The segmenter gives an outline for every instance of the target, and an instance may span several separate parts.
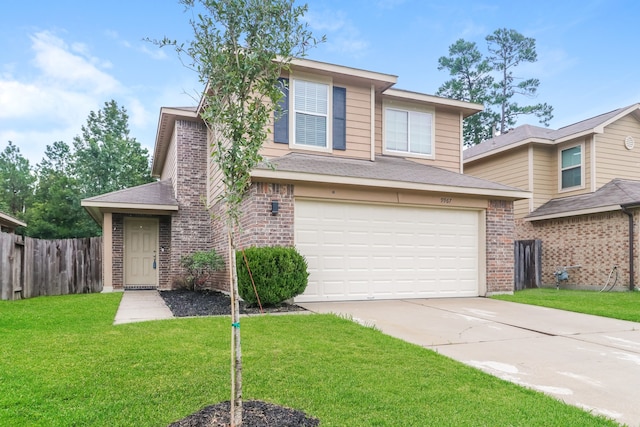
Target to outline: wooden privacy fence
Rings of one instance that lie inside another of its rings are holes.
[[[75,239],[51,240],[41,240],[12,234],[0,233],[0,299],[5,300],[42,296],[98,292],[102,291],[102,237]]]
[[[515,290],[521,290],[527,288],[536,288],[541,286],[541,255],[542,251],[541,244],[541,240],[521,240],[515,242],[514,246],[515,264]]]

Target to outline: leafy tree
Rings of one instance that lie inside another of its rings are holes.
[[[29,207],[33,197],[33,190],[35,179],[28,159],[22,156],[18,147],[9,141],[7,146],[0,154],[0,210],[4,211],[18,218],[23,218],[25,210]]]
[[[478,49],[476,43],[459,39],[449,47],[449,57],[443,56],[438,59],[438,70],[446,69],[453,78],[445,82],[437,91],[437,95],[465,101],[487,105],[490,101],[490,93],[495,81],[491,75],[492,67],[488,59],[484,58]],[[491,131],[493,124],[499,120],[499,116],[488,107],[483,111],[475,114],[465,119],[463,127],[464,143],[468,146],[477,144],[491,137]]]
[[[29,236],[46,239],[74,238],[95,236],[100,234],[100,230],[96,223],[88,216],[80,204],[81,199],[78,180],[73,175],[74,170],[73,159],[70,148],[66,143],[59,141],[46,147],[44,159],[37,165],[36,170],[38,182],[36,187],[33,205],[27,212],[27,220],[29,227],[25,230]]]
[[[541,103],[533,105],[521,106],[511,100],[517,94],[529,97],[534,97],[540,83],[538,79],[520,79],[514,76],[513,69],[524,62],[537,62],[537,55],[535,47],[535,39],[526,37],[514,30],[503,28],[495,31],[486,38],[489,54],[488,58],[494,69],[500,73],[500,79],[494,85],[492,93],[493,99],[492,103],[500,107],[500,116],[499,129],[501,133],[506,131],[508,127],[515,125],[518,116],[533,114],[539,118],[541,123],[547,125],[553,117],[552,113],[553,109],[550,105]]]
[[[105,102],[104,107],[97,112],[91,111],[87,119],[86,125],[81,127],[82,133],[74,138],[73,144],[75,149],[73,158],[74,174],[78,181],[80,193],[82,198],[94,196],[151,182],[150,168],[148,151],[142,147],[136,139],[129,136],[128,117],[125,107],[119,107],[115,100]]]
[[[231,274],[232,335],[231,404],[231,426],[242,425],[242,358],[240,341],[238,291],[235,255],[236,246],[235,237],[241,214],[241,203],[251,183],[250,172],[262,160],[259,151],[267,136],[267,125],[271,119],[283,94],[278,83],[281,73],[295,56],[304,56],[305,50],[317,42],[300,19],[307,10],[307,6],[294,6],[294,0],[180,0],[197,18],[190,20],[195,37],[187,46],[165,39],[156,43],[162,46],[170,45],[175,47],[179,55],[187,55],[191,67],[197,72],[201,82],[206,85],[201,116],[213,135],[213,161],[222,172],[223,192],[221,197],[224,204],[229,243],[228,267]]]
[[[486,38],[489,55],[485,57],[478,49],[476,43],[459,39],[449,47],[449,56],[439,57],[438,70],[447,70],[452,78],[438,88],[437,94],[455,99],[484,104],[485,110],[466,118],[464,124],[464,143],[469,147],[492,137],[495,124],[502,133],[515,124],[519,116],[534,114],[546,126],[553,117],[551,106],[545,103],[533,105],[521,106],[513,100],[516,94],[534,98],[540,83],[538,79],[522,79],[514,76],[513,69],[524,62],[536,62],[535,39],[526,37],[514,30],[498,29]]]

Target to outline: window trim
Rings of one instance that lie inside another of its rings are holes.
[[[583,141],[579,143],[565,146],[566,147],[558,147],[558,190],[560,193],[573,191],[577,190],[584,189],[586,184],[585,181],[585,145]],[[572,149],[580,146],[580,165],[578,165],[563,169],[562,164],[562,152]],[[574,169],[580,167],[580,184],[569,187],[562,187],[562,174],[565,170],[569,170]]]
[[[384,155],[413,158],[428,159],[435,159],[435,154],[436,150],[435,143],[435,135],[436,119],[435,108],[430,106],[414,104],[389,100],[384,100],[382,106],[382,151]],[[428,154],[415,153],[410,151],[399,151],[387,149],[387,137],[386,130],[387,110],[389,109],[397,110],[399,111],[425,113],[431,115],[431,132],[430,136],[431,152]]]
[[[289,147],[292,149],[305,150],[319,152],[332,152],[333,146],[333,82],[331,78],[301,73],[291,73],[289,77],[289,110],[291,113],[289,123]],[[327,85],[326,146],[320,147],[296,143],[296,121],[295,98],[295,81],[297,80]]]

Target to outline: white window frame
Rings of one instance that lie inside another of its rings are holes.
[[[333,88],[332,79],[328,77],[316,76],[303,73],[291,73],[289,83],[289,111],[291,112],[289,121],[290,125],[289,130],[289,146],[298,150],[306,150],[320,152],[332,152],[332,133],[333,111]],[[313,146],[304,144],[298,144],[296,140],[296,120],[295,97],[296,80],[327,85],[327,103],[326,126],[326,147]]]
[[[566,146],[558,149],[558,186],[559,192],[566,192],[573,191],[585,188],[585,146],[584,141],[580,143]],[[562,168],[562,156],[563,152],[577,147],[580,147],[580,165],[573,166],[566,168]],[[562,183],[562,171],[578,168],[580,168],[580,185],[577,185],[563,188]]]
[[[382,107],[382,133],[383,145],[382,149],[384,154],[394,156],[428,159],[435,159],[435,125],[436,123],[435,108],[428,106],[385,100]],[[430,148],[430,153],[427,154],[411,152],[409,147],[408,151],[392,150],[387,148],[387,133],[386,129],[387,125],[387,111],[390,109],[409,113],[412,112],[425,113],[431,116]]]

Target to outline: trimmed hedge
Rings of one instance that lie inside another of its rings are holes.
[[[274,247],[253,247],[245,249],[245,253],[260,300],[263,306],[279,304],[304,292],[308,282],[307,264],[305,259],[294,247],[286,247],[276,246]],[[237,251],[236,256],[238,280],[238,290],[241,298],[249,304],[256,305],[257,301],[249,273],[242,251]]]

